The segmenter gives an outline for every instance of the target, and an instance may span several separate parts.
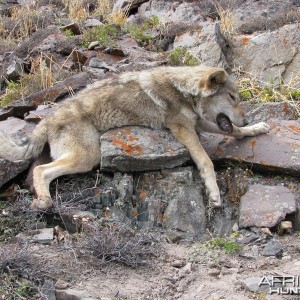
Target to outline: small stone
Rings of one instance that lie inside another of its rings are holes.
[[[84,24],[84,27],[95,27],[101,25],[102,25],[104,24],[100,21],[96,19],[92,18],[88,19],[87,19]]]
[[[220,273],[222,271],[219,269],[213,268],[215,269],[210,269],[207,274],[211,276],[217,277]]]
[[[253,245],[252,248],[253,255],[255,258],[259,257],[259,247],[257,245]]]
[[[190,262],[186,264],[183,268],[179,270],[178,276],[179,278],[183,278],[188,274],[192,272],[192,262],[191,264]]]
[[[251,277],[246,279],[245,279],[241,281],[243,287],[248,290],[252,292],[264,292],[269,290],[269,286],[265,285],[261,285],[262,278],[260,277]]]
[[[69,283],[64,281],[65,280],[60,279],[59,278],[55,284],[55,288],[58,289],[65,289],[71,286],[70,285]]]
[[[171,265],[172,267],[181,268],[185,266],[185,262],[182,260],[176,260],[172,262]]]
[[[88,47],[89,50],[92,50],[96,47],[100,45],[99,41],[94,41],[90,43]]]
[[[55,293],[55,288],[52,280],[45,280],[45,281],[43,285],[40,290],[41,294],[46,297],[47,300],[57,300]]]
[[[270,256],[281,257],[283,253],[283,248],[280,242],[276,240],[272,240],[270,241],[269,241],[263,250],[262,255],[265,256]]]

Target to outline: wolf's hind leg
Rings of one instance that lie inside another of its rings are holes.
[[[255,136],[259,134],[263,134],[269,132],[270,128],[270,126],[264,122],[261,122],[250,126],[242,127],[238,127],[234,125],[233,126],[233,132],[231,135],[239,139],[241,139],[248,136],[249,137]]]
[[[52,202],[49,190],[49,186],[51,181],[60,176],[65,175],[77,173],[81,173],[89,171],[94,167],[95,163],[89,162],[87,158],[79,157],[73,154],[70,155],[47,164],[38,166],[34,168],[33,173],[33,178],[34,186],[37,197],[32,204],[32,208],[41,209],[43,210],[52,207]]]

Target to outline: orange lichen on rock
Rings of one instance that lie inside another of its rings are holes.
[[[136,145],[132,146],[127,143],[123,141],[118,138],[114,138],[116,139],[113,139],[112,143],[114,146],[118,146],[123,152],[124,154],[131,155],[142,155],[142,148],[140,145]]]
[[[291,125],[287,127],[292,130],[292,131],[296,133],[300,133],[300,127],[295,126]]]

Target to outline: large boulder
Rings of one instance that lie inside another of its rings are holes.
[[[300,65],[300,37],[299,24],[290,24],[282,27],[275,31],[257,32],[252,35],[237,35],[232,38],[232,63],[240,67],[242,71],[248,72],[251,76],[255,76],[257,80],[265,82],[265,84],[285,82],[292,82],[299,73]],[[299,81],[294,83],[294,87],[299,87]]]
[[[23,137],[32,132],[34,125],[26,122],[17,118],[9,118],[6,120],[0,122],[0,130],[10,135],[20,141]],[[0,158],[0,187],[7,182],[28,168],[31,162],[28,160],[10,161]]]
[[[285,219],[286,214],[292,213],[296,212],[296,202],[295,197],[288,188],[281,186],[269,186],[258,184],[251,186],[245,195],[241,197],[239,220],[239,227],[243,228],[244,227],[273,227],[281,221]]]
[[[135,171],[158,170],[166,168],[171,168],[182,165],[182,164],[190,159],[187,149],[180,143],[176,141],[169,131],[155,130],[148,128],[131,126],[133,127],[127,127],[112,129],[103,134],[100,139],[101,143],[101,153],[102,157],[101,162],[101,169],[126,172]]]

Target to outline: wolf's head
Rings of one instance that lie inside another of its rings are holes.
[[[200,118],[206,121],[215,123],[221,131],[228,134],[232,132],[233,128],[232,124],[233,124],[239,127],[246,126],[248,123],[245,117],[245,114],[239,103],[240,102],[238,89],[234,81],[229,76],[224,69],[199,66],[199,67],[190,68],[191,72],[189,78],[186,73],[182,76],[180,84],[177,84],[177,88],[183,93],[191,95],[193,98],[194,106],[194,110]]]

